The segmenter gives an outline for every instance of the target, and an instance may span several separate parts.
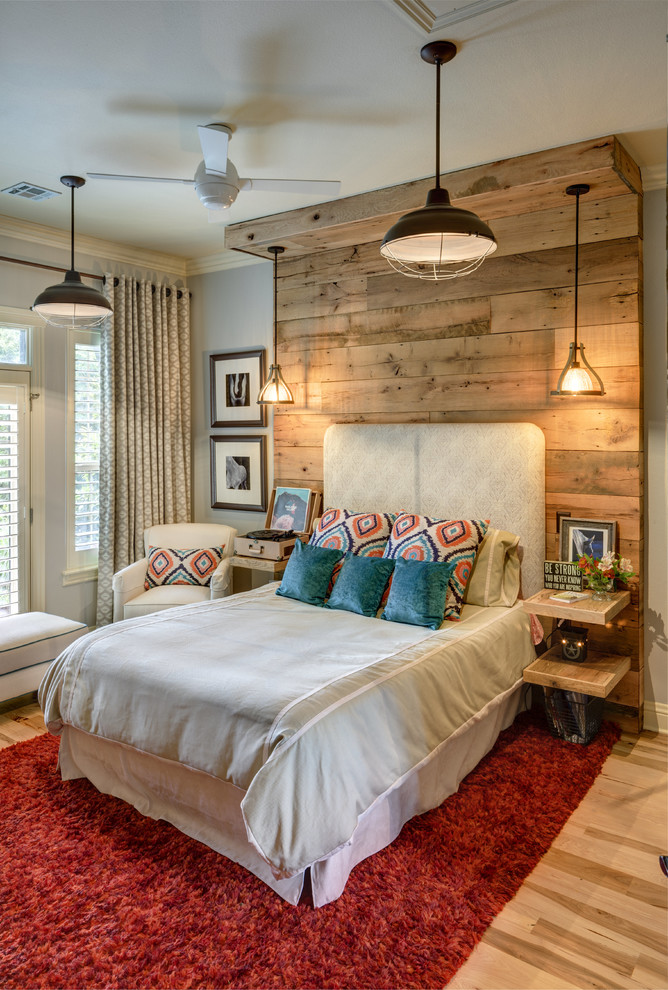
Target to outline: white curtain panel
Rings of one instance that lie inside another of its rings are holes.
[[[105,276],[105,292],[113,307],[108,329],[102,330],[101,369],[100,531],[98,573],[97,625],[108,624],[112,618],[112,576],[117,570],[144,556],[143,531],[154,524],[191,522],[191,402],[190,379],[190,311],[188,291],[123,276]]]

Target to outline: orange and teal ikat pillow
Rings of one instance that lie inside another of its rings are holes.
[[[193,549],[174,549],[149,547],[147,573],[144,585],[145,589],[171,584],[183,584],[205,586],[210,585],[211,577],[223,558],[224,546]]]
[[[309,541],[313,545],[366,557],[382,557],[394,522],[397,517],[395,513],[375,512],[358,513],[346,509],[328,508],[321,517]]]
[[[440,520],[415,514],[403,513],[396,518],[383,556],[392,559],[402,558],[419,561],[448,563],[452,565],[443,618],[455,621],[459,620],[466,587],[478,548],[490,524],[485,520]]]

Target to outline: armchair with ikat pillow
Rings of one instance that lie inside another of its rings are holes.
[[[144,533],[145,557],[117,572],[113,578],[113,622],[183,605],[225,597],[233,591],[229,558],[234,554],[234,540],[238,531],[224,524],[204,523],[175,523],[149,527]]]

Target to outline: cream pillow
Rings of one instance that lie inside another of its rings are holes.
[[[512,606],[518,598],[520,587],[520,561],[518,549],[519,539],[518,535],[492,528],[489,528],[478,550],[464,596],[464,603],[483,606]]]

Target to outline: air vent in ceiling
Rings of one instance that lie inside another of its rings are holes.
[[[19,197],[35,201],[40,201],[48,199],[61,194],[59,191],[55,191],[26,182],[19,182],[11,186],[4,188],[0,192]]]

